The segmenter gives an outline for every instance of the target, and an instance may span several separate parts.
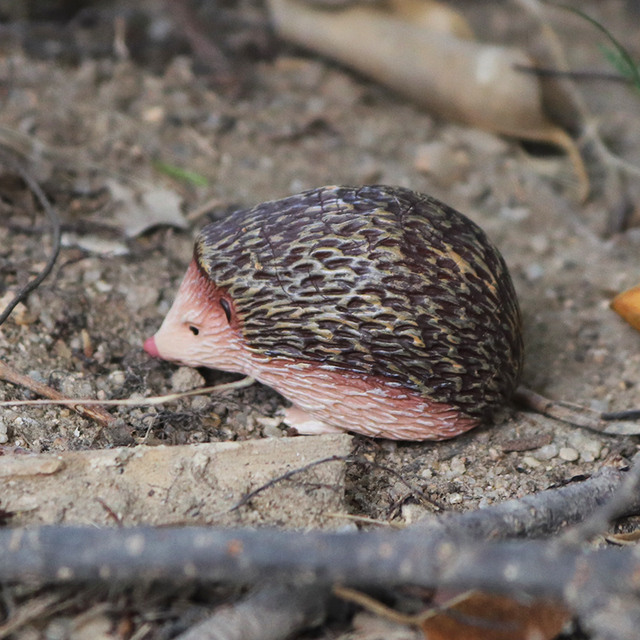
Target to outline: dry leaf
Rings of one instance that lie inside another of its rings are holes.
[[[454,600],[450,606],[424,619],[420,624],[426,640],[550,640],[556,637],[570,618],[566,608],[547,600],[531,599],[526,603],[513,598],[474,591]]]
[[[118,225],[124,232],[127,237],[134,237],[157,225],[168,225],[183,229],[187,228],[188,224],[181,210],[182,198],[174,191],[163,188],[154,188],[145,190],[139,193],[115,180],[107,180],[107,186],[111,194],[112,199],[120,205],[116,213]]]
[[[589,183],[582,159],[574,142],[564,130],[550,121],[543,110],[540,83],[534,75],[518,72],[517,66],[533,67],[533,60],[519,48],[484,44],[425,28],[413,22],[372,7],[357,6],[331,12],[307,6],[298,0],[269,0],[274,26],[282,38],[344,64],[412,99],[430,111],[444,118],[513,137],[547,143],[560,147],[570,156],[578,180],[581,200],[588,194]]]
[[[634,328],[640,332],[640,284],[616,296],[611,303],[611,308]]]
[[[128,247],[123,243],[119,241],[107,239],[96,236],[81,236],[71,233],[66,233],[62,235],[62,247],[77,247],[91,254],[102,256],[120,256],[127,255],[129,251]]]

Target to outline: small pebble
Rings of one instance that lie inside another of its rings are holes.
[[[284,432],[277,426],[272,424],[268,424],[263,427],[262,431],[264,436],[270,438],[280,438],[284,436]]]
[[[590,410],[601,413],[609,411],[609,403],[607,400],[593,399],[589,402],[590,406]]]
[[[499,213],[500,217],[505,220],[511,222],[520,222],[528,218],[530,214],[530,209],[523,207],[502,207]]]
[[[39,371],[35,370],[31,370],[28,372],[28,376],[35,381],[39,383],[46,384],[48,383],[46,379],[44,377]]]
[[[455,456],[450,460],[451,473],[452,475],[459,476],[464,475],[466,471],[466,464],[465,459],[461,457]]]
[[[153,123],[159,123],[163,121],[166,116],[166,109],[160,105],[156,105],[145,109],[142,113],[142,120],[146,122]]]
[[[458,504],[462,502],[463,501],[463,497],[461,494],[457,493],[453,493],[449,495],[448,500],[450,504]]]
[[[430,513],[424,506],[413,503],[407,503],[403,505],[401,510],[402,518],[407,525],[415,523],[430,515]]]
[[[546,235],[536,234],[530,238],[529,243],[533,251],[539,254],[544,254],[549,248],[549,240]]]
[[[130,311],[134,313],[148,306],[155,305],[158,299],[158,292],[157,288],[142,285],[138,286],[129,286],[121,288],[125,294],[126,303]]]
[[[0,444],[5,444],[8,440],[8,428],[6,424],[2,418],[0,418]]]
[[[532,456],[528,455],[529,456],[524,456],[522,459],[522,463],[527,466],[531,468],[536,468],[540,466],[541,466],[541,462]]]
[[[114,386],[119,387],[124,385],[126,377],[124,371],[117,370],[110,373],[108,377],[109,383]]]
[[[538,263],[532,263],[525,268],[525,274],[527,279],[531,282],[538,280],[544,275],[544,268]]]
[[[450,130],[455,131],[455,135],[450,137],[452,137],[451,143],[461,143],[466,145],[476,152],[485,155],[493,156],[505,153],[509,150],[509,144],[504,140],[496,135],[477,129],[469,128],[461,129]],[[450,138],[447,134],[445,138]]]
[[[91,618],[78,626],[74,626],[73,630],[68,637],[74,640],[106,640],[115,636],[111,635],[113,625],[111,618],[107,615],[98,615]]]
[[[206,396],[196,396],[191,399],[191,409],[194,411],[200,411],[206,408],[210,402],[210,398]]]
[[[541,447],[537,450],[532,453],[533,457],[540,461],[547,461],[552,459],[558,456],[559,451],[557,445],[553,444],[549,444]]]
[[[73,376],[67,376],[59,380],[59,389],[62,394],[70,398],[95,398],[96,390],[92,380],[82,378]]]
[[[601,455],[603,445],[602,442],[578,431],[570,437],[569,441],[572,447],[573,448],[578,451],[581,459],[586,462],[592,462],[598,459]]]
[[[171,390],[177,393],[189,391],[196,388],[204,386],[205,382],[204,378],[196,370],[189,367],[181,367],[176,371],[174,372],[171,378]]]
[[[568,462],[572,462],[576,461],[580,457],[578,452],[574,449],[569,447],[562,447],[559,451],[559,457],[563,460]]]
[[[50,622],[47,626],[44,632],[44,638],[47,640],[64,640],[70,637],[71,622],[71,618],[58,618]]]
[[[99,293],[107,293],[111,291],[112,291],[113,287],[114,286],[102,280],[99,280],[94,283],[94,286]]]
[[[414,166],[418,172],[431,174],[438,182],[444,186],[449,186],[462,179],[467,171],[469,164],[469,158],[465,152],[452,150],[449,146],[441,142],[432,142],[419,145],[416,147],[414,159]]]
[[[256,415],[254,418],[255,422],[262,427],[263,434],[267,437],[283,437],[284,433],[280,427],[282,424],[282,418],[278,417],[272,417],[260,415]]]

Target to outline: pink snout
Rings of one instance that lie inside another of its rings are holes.
[[[146,352],[152,357],[159,358],[160,356],[154,337],[152,336],[145,341],[143,347]]]

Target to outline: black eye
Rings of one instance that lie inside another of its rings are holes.
[[[199,328],[193,325],[191,325],[190,324],[189,329],[193,334],[193,335],[198,336],[199,334]]]
[[[222,308],[224,312],[227,319],[228,323],[231,323],[231,316],[232,318],[231,308],[229,303],[226,299],[222,298],[220,298],[220,305]]]

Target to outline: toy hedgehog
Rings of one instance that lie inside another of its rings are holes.
[[[505,262],[481,229],[465,216],[433,198],[402,188],[382,186],[350,187],[329,186],[236,212],[223,220],[205,227],[196,240],[193,258],[173,304],[158,332],[144,343],[148,354],[196,367],[203,366],[250,375],[279,392],[294,404],[286,411],[285,422],[304,434],[349,431],[376,437],[404,440],[438,440],[453,437],[478,425],[511,397],[521,373],[523,353],[519,307]]]

